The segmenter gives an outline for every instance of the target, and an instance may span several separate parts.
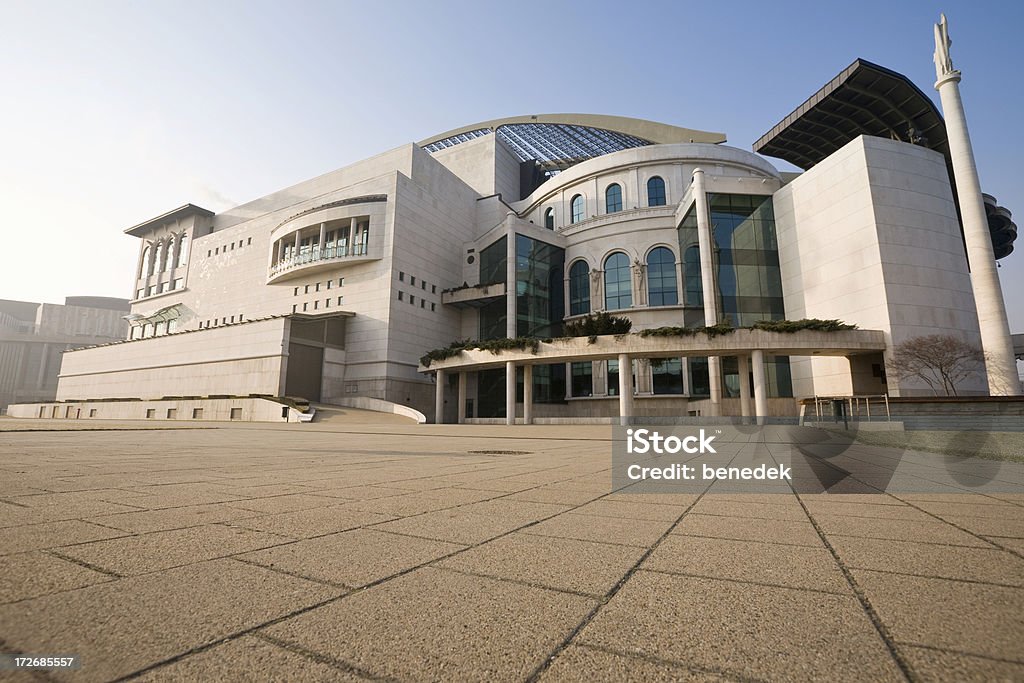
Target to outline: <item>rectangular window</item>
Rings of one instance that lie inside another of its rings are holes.
[[[345,280],[344,278],[339,278],[338,282],[338,286],[340,287],[344,286]]]
[[[571,365],[571,395],[574,397],[586,397],[591,396],[593,392],[592,377],[592,362],[573,362]]]
[[[416,305],[415,304],[416,297],[414,295],[410,295],[409,299],[409,303],[412,305]]]
[[[212,250],[208,250],[208,258],[212,256]]]
[[[219,253],[220,248],[219,247],[214,249],[214,255],[218,255]]]
[[[315,285],[315,291],[318,292],[320,291],[320,284],[318,281]]]
[[[432,312],[435,311],[436,306],[435,303],[431,303],[430,306]]]
[[[405,273],[402,271],[400,271],[399,274],[399,280],[400,282],[404,282],[405,280]]]
[[[325,308],[330,308],[331,304],[331,300],[330,299],[326,299],[325,302]]]
[[[251,245],[252,239],[252,237],[249,237],[247,241],[247,245]]]
[[[425,306],[426,302],[421,298],[420,304],[421,308],[421,309],[426,307]]]
[[[146,418],[149,419],[155,418],[155,409],[146,409]]]
[[[343,301],[343,296],[339,296],[337,299],[337,303],[339,306],[342,305]]]
[[[436,285],[431,285],[431,292],[432,294],[436,294]]]
[[[242,409],[239,407],[234,407],[230,409],[230,420],[241,420],[242,416]]]
[[[292,312],[293,314],[297,312],[297,304],[293,304],[292,308]]]
[[[319,301],[317,300],[313,302],[314,308],[314,310],[318,310],[319,306]]]
[[[234,250],[235,246],[235,244],[233,241],[230,246],[230,249],[233,250]]]
[[[411,276],[410,281],[411,286],[415,287],[414,286],[416,285],[416,280],[415,276]]]
[[[180,290],[183,286],[183,278],[178,278],[174,280],[172,289]]]
[[[233,314],[230,318],[230,322],[233,323],[235,322],[235,317]]]
[[[193,408],[192,413],[192,419],[196,420],[197,419],[203,419],[203,408]]]
[[[94,419],[97,415],[97,409],[90,409],[89,413],[89,417]]]
[[[177,412],[177,408],[168,408],[166,411],[166,418],[169,419],[176,419]]]
[[[306,312],[308,309],[308,302],[304,302],[302,308],[303,312]]]
[[[425,281],[421,281],[421,288],[422,290],[426,290],[427,287],[427,283]]]
[[[330,290],[332,286],[333,280],[328,280],[326,283],[326,287],[329,291]]]
[[[299,288],[297,287],[295,287],[293,291],[293,296],[297,296],[299,292]]]
[[[144,289],[140,289],[138,290],[137,291],[136,298],[139,299],[143,298],[145,291]]]
[[[304,287],[304,293],[308,294],[309,292],[309,286],[307,283]]]
[[[399,301],[403,301],[404,299],[404,292],[400,291],[398,293],[398,299]]]

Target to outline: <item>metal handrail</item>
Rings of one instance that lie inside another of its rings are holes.
[[[829,409],[823,410],[823,406],[829,406],[835,401],[843,401],[846,405],[848,419],[862,420],[862,414],[864,421],[872,421],[871,402],[874,398],[878,406],[884,405],[885,420],[891,422],[890,408],[887,394],[880,395],[814,396],[816,419],[820,422],[823,416],[832,413]],[[876,412],[878,419],[882,416]]]
[[[329,247],[322,250],[317,247],[282,260],[274,264],[270,268],[271,276],[298,266],[319,261],[324,261],[347,257],[366,256],[368,251],[368,243],[354,243],[350,249],[349,245]]]

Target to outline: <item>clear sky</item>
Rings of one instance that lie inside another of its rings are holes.
[[[130,296],[138,246],[123,229],[190,201],[216,212],[405,143],[476,121],[518,114],[576,112],[626,115],[728,134],[730,144],[744,149],[859,56],[904,74],[935,100],[932,24],[944,10],[949,20],[954,65],[965,73],[961,87],[983,185],[1024,224],[1024,128],[1019,124],[1024,105],[1024,3],[944,2],[585,2],[410,2],[102,1],[0,0],[0,234],[3,238],[0,298],[61,303],[66,295]],[[1014,254],[1002,261],[1001,275],[1013,332],[1024,330],[1024,234]]]

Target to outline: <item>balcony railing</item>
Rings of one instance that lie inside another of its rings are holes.
[[[313,263],[345,258],[350,257],[360,257],[367,256],[367,243],[358,243],[353,245],[333,246],[322,249],[315,247],[310,250],[302,252],[271,265],[269,275],[273,277],[297,267]]]

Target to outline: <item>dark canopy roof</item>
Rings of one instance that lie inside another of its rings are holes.
[[[905,76],[862,59],[857,59],[752,145],[754,152],[783,159],[805,170],[810,168],[860,135],[882,137],[924,146],[940,153],[944,156],[956,199],[954,178],[946,130],[942,115],[931,99]],[[1016,233],[1001,222],[996,226],[990,217],[990,230],[996,259],[1002,258],[1012,252]]]

